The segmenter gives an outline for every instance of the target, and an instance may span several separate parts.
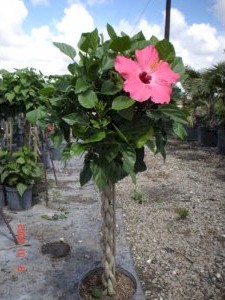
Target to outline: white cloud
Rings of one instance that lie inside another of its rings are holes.
[[[0,69],[4,68],[10,70],[16,68],[33,67],[47,74],[60,74],[67,71],[67,65],[71,61],[57,49],[52,43],[54,41],[67,43],[76,46],[79,40],[81,33],[93,30],[95,27],[94,19],[84,5],[77,1],[69,4],[67,8],[65,8],[63,18],[54,22],[54,28],[45,24],[37,28],[33,28],[28,35],[23,29],[23,23],[28,14],[28,10],[22,0],[0,1]],[[177,55],[182,56],[185,64],[189,64],[196,68],[203,68],[213,64],[220,60],[224,59],[223,55],[223,51],[225,43],[225,38],[219,34],[215,28],[208,24],[187,24],[184,16],[178,9],[171,9],[171,39],[176,49]],[[140,20],[136,27],[125,19],[114,25],[114,27],[118,33],[123,31],[129,34],[134,34],[139,31],[142,30],[146,37],[149,38],[153,35],[163,39],[164,32],[163,25],[151,24],[145,19]],[[106,32],[105,28],[101,31]],[[10,17],[8,13],[10,10]]]
[[[223,0],[214,0],[213,10],[215,15],[222,23],[223,24],[225,25],[225,1]]]
[[[55,29],[56,33],[53,33],[48,25],[44,25],[40,27],[32,29],[29,35],[25,33],[22,29],[23,22],[27,16],[28,12],[23,2],[18,0],[12,0],[7,2],[7,6],[3,5],[1,0],[0,3],[0,20],[7,15],[7,11],[11,11],[11,17],[6,19],[4,26],[1,27],[2,21],[0,24],[0,69],[4,68],[8,70],[12,70],[16,68],[32,67],[42,71],[46,74],[58,74],[67,72],[67,66],[70,61],[67,57],[60,52],[57,48],[52,45],[53,41],[64,42],[76,46],[82,32],[94,30],[94,21],[92,17],[84,7],[82,4],[73,4],[64,10],[64,15],[60,21],[56,22]]]
[[[49,5],[50,1],[51,0],[30,0],[32,4],[36,6],[39,5],[47,5],[45,6]]]
[[[57,23],[56,27],[58,31],[59,35],[59,39],[63,40],[64,42],[71,43],[76,46],[76,43],[79,39],[82,32],[86,32],[90,31],[94,29],[94,22],[93,18],[83,5],[76,3],[77,4],[72,4],[69,8],[65,8],[64,12],[64,16],[61,21]]]
[[[154,35],[160,38],[163,38],[160,25],[154,24],[149,24],[147,20],[143,19],[139,21],[139,23],[135,26],[129,22],[125,19],[122,19],[119,23],[118,25],[113,25],[114,29],[116,30],[117,34],[120,34],[122,31],[131,36],[140,31],[142,31],[144,34],[146,38],[150,38],[153,34]]]
[[[17,37],[22,34],[22,24],[26,17],[27,17],[28,13],[27,9],[22,1],[16,0],[13,0],[9,1],[0,1],[0,38],[1,44],[6,45],[16,44],[21,43]],[[10,18],[9,15],[9,11],[10,13]]]
[[[224,59],[223,48],[225,44],[225,37],[220,35],[216,29],[209,24],[203,23],[196,23],[189,25],[186,21],[184,15],[177,9],[173,8],[171,11],[171,40],[175,47],[177,54],[183,58],[185,64],[189,64],[197,69],[201,69],[213,64]]]
[[[185,64],[190,65],[198,70],[209,66],[219,61],[224,60],[224,54],[223,50],[225,45],[225,37],[220,35],[215,28],[208,24],[202,23],[189,25],[186,21],[184,14],[177,9],[171,8],[171,14],[170,39],[175,48],[177,55],[182,57]],[[147,39],[154,35],[161,39],[164,37],[164,27],[156,24],[150,24],[147,20],[143,19],[135,26],[135,30],[133,30],[133,26],[127,20],[122,20],[116,27],[117,32],[126,31],[124,32],[134,34],[139,31],[142,30]]]
[[[87,0],[87,4],[91,6],[96,5],[103,4],[108,2],[112,2],[112,0]]]

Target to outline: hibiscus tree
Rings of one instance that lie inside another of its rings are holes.
[[[182,138],[186,135],[182,125],[186,122],[186,114],[177,106],[181,91],[173,84],[184,78],[184,69],[181,58],[175,56],[174,47],[166,40],[159,41],[155,36],[147,40],[141,32],[131,37],[123,33],[120,37],[110,25],[106,25],[110,39],[105,41],[97,29],[88,33],[83,33],[78,44],[78,55],[72,46],[62,43],[54,43],[61,51],[72,59],[72,63],[67,67],[71,75],[56,79],[56,84],[58,97],[55,103],[57,114],[52,112],[52,117],[48,114],[48,122],[54,124],[54,131],[51,135],[54,142],[58,142],[63,137],[68,142],[63,154],[65,159],[84,153],[85,157],[83,169],[80,174],[80,184],[84,185],[93,178],[101,193],[103,222],[101,243],[102,249],[102,281],[104,293],[113,296],[116,292],[115,231],[115,184],[129,174],[135,184],[137,173],[146,170],[144,159],[144,152],[147,148],[155,154],[159,152],[165,157],[165,147],[167,136],[165,124],[169,125],[175,134]],[[63,84],[57,84],[59,80],[63,81]],[[73,138],[71,143],[70,132]]]

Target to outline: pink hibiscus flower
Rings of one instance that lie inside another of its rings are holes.
[[[143,49],[135,51],[136,60],[129,59],[121,55],[118,55],[115,60],[115,68],[125,80],[124,83],[123,89],[130,94],[130,97],[139,102],[150,100],[155,103],[159,103],[161,104],[170,102],[170,98],[172,91],[172,85],[179,79],[180,75],[171,70],[170,66],[166,61],[160,60],[156,48],[150,45]]]

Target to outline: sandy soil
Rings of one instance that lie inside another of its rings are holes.
[[[191,300],[220,300],[225,299],[225,220],[224,216],[225,208],[225,157],[216,153],[216,149],[199,147],[195,144],[171,140],[167,147],[167,158],[165,164],[161,156],[155,156],[147,151],[146,160],[148,170],[138,175],[137,192],[135,199],[131,198],[134,187],[128,177],[117,185],[118,206],[122,208],[125,222],[127,240],[130,245],[135,265],[147,299],[174,300],[186,299]],[[189,215],[185,218],[180,218],[179,209],[184,209]]]

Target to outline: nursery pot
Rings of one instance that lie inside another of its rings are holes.
[[[4,186],[2,185],[0,185],[0,208],[1,208],[5,206],[5,199],[4,190]]]
[[[218,142],[217,140],[218,153],[221,154],[225,155],[225,129],[219,129],[218,132]]]
[[[61,152],[59,148],[50,147],[52,148],[50,148],[51,154],[52,161],[53,160],[60,160],[61,156]]]
[[[78,300],[90,299],[88,298],[84,298],[83,296],[85,283],[89,282],[90,280],[90,289],[92,289],[95,287],[99,290],[97,283],[95,286],[95,280],[94,278],[98,278],[97,282],[101,281],[101,273],[103,269],[102,267],[99,267],[92,270],[91,270],[82,277],[78,286],[79,296]],[[135,295],[137,288],[137,283],[135,277],[130,273],[126,270],[120,267],[116,267],[116,273],[120,276],[121,276],[129,283],[132,288],[129,293],[129,297],[125,297],[125,295],[120,295],[120,299],[129,300],[135,300]],[[121,282],[121,290],[124,290],[125,283],[124,285],[122,281]],[[118,288],[117,292],[119,295],[120,286],[118,283]],[[86,293],[85,296],[87,296]],[[104,300],[104,295],[103,298]]]
[[[27,210],[31,208],[32,206],[32,186],[30,186],[27,188],[22,196],[22,198],[19,194],[16,187],[13,187],[5,186],[7,202],[8,203],[8,207],[12,210]]]
[[[44,166],[46,169],[50,169],[51,168],[51,164],[50,155],[49,151],[44,151],[43,155],[42,153],[43,157],[43,162]]]
[[[195,127],[185,127],[185,131],[186,129],[187,135],[186,140],[189,141],[197,141],[198,139],[198,129],[195,125]]]
[[[199,127],[198,130],[198,141],[202,146],[215,147],[217,146],[217,129],[215,128]]]

